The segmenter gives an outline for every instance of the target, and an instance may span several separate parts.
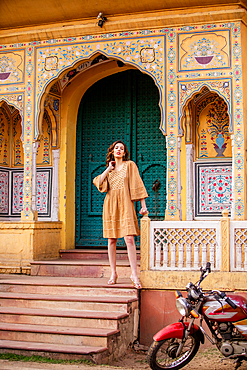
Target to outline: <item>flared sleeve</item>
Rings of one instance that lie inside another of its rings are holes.
[[[101,193],[106,192],[109,190],[108,178],[106,177],[101,185],[98,183],[100,183],[100,179],[101,175],[99,175],[93,179],[93,183]]]
[[[144,199],[148,197],[148,195],[142,180],[139,173],[138,169],[136,165],[133,161],[129,161],[128,166],[128,176],[129,184],[130,196],[132,201],[138,201],[142,199]]]

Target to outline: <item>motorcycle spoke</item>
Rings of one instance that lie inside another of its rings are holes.
[[[199,347],[199,343],[193,335],[189,335],[179,355],[176,355],[179,347],[182,340],[179,338],[170,338],[165,340],[161,342],[154,342],[154,345],[148,356],[149,360],[150,367],[155,370],[170,369],[179,369],[182,367],[192,359],[196,353]]]
[[[172,364],[176,365],[182,362],[188,357],[191,352],[193,345],[191,338],[190,337],[190,341],[188,343],[189,338],[186,342],[179,356],[177,357],[176,358],[175,354],[182,340],[176,339],[176,342],[174,342],[174,339],[170,340],[163,345],[157,353],[156,357],[156,361],[160,366],[164,366],[165,367],[168,365]],[[173,351],[169,353],[169,347],[170,349],[171,345],[173,345]]]

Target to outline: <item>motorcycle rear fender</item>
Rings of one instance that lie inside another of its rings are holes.
[[[184,327],[188,328],[189,324],[188,322],[183,323],[181,322],[177,322],[179,323],[174,323],[162,329],[157,333],[155,334],[153,338],[155,341],[159,341],[170,338],[177,338],[182,339],[184,335]],[[204,336],[200,329],[197,325],[193,324],[192,329],[191,327],[190,333],[193,334],[193,332],[198,339],[199,339],[201,343],[204,343]]]

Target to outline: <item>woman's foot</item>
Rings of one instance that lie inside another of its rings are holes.
[[[139,281],[138,277],[132,278],[134,277],[130,277],[131,280],[133,285],[136,289],[142,289],[142,286],[140,280]]]
[[[108,285],[113,285],[117,283],[117,280],[118,276],[116,275],[112,275],[108,282]]]

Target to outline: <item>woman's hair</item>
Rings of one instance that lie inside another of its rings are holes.
[[[111,145],[110,146],[107,151],[106,164],[107,168],[109,164],[109,162],[114,161],[114,151],[115,145],[119,143],[123,144],[125,153],[123,157],[123,161],[125,161],[129,160],[129,152],[126,145],[123,141],[119,140],[117,140]]]

